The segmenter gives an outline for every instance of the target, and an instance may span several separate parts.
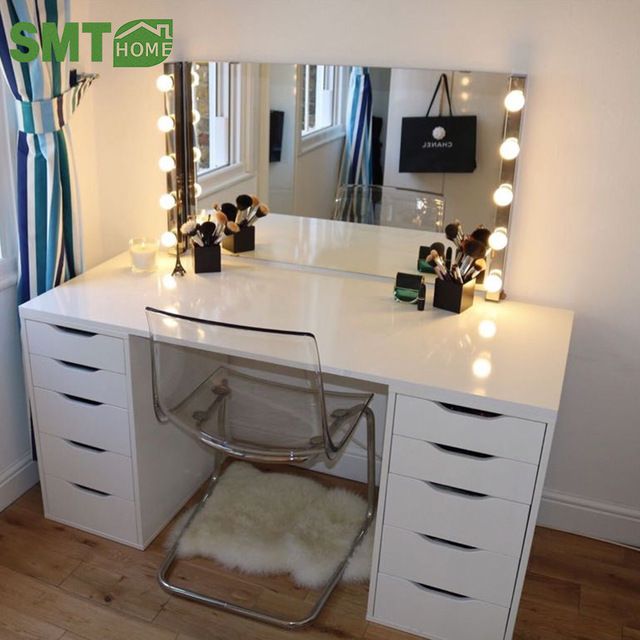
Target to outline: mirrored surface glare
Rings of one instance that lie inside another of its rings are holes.
[[[160,237],[160,242],[163,247],[167,248],[171,248],[177,246],[177,239],[174,233],[170,231],[165,231],[167,232],[162,233]]]
[[[177,288],[177,283],[175,277],[170,274],[165,274],[162,279],[162,285],[164,289],[169,290],[173,290]]]
[[[491,374],[492,368],[491,362],[488,358],[484,357],[479,357],[473,362],[472,367],[473,375],[478,378],[483,379],[487,378]]]
[[[478,327],[478,332],[481,337],[489,339],[494,337],[496,335],[497,329],[496,323],[492,320],[486,319],[481,321]]]
[[[506,206],[510,205],[513,200],[513,191],[511,185],[505,183],[501,185],[494,191],[493,198],[496,205],[501,206]]]
[[[168,115],[164,115],[159,117],[157,121],[157,126],[160,131],[167,133],[173,130],[175,125],[174,119]]]
[[[520,146],[517,138],[513,137],[509,137],[503,141],[500,147],[500,154],[503,159],[508,160],[512,160],[516,158],[519,154],[520,150]]]
[[[493,250],[498,251],[503,250],[507,246],[508,242],[508,237],[505,228],[497,228],[489,237],[489,245]]]
[[[199,198],[202,192],[202,188],[199,183],[194,183],[194,194],[196,198]]]
[[[161,196],[159,200],[160,207],[166,210],[169,210],[174,207],[177,203],[175,196],[171,194],[166,193]]]
[[[175,169],[176,167],[175,159],[169,155],[165,155],[160,157],[158,164],[160,170],[166,173],[171,171]]]
[[[156,83],[156,87],[159,91],[163,92],[167,92],[173,89],[174,85],[172,76],[165,74],[158,76]]]
[[[201,158],[202,155],[200,150],[198,147],[194,147],[193,150],[193,154],[194,160],[196,163],[200,162]]]
[[[491,272],[485,279],[484,283],[486,291],[493,293],[499,292],[502,288],[502,278],[500,274],[496,272]]]
[[[201,115],[200,112],[194,109],[193,111],[192,109],[192,120],[193,124],[197,124],[200,120],[201,119]]]
[[[523,91],[519,89],[515,89],[508,93],[504,101],[505,108],[510,112],[516,112],[520,111],[523,107],[525,103],[525,99]]]

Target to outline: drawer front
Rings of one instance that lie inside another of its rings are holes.
[[[389,474],[387,495],[385,503],[385,523],[413,531],[491,551],[516,557],[520,556],[529,510],[527,505],[491,497],[466,495],[455,490],[420,480]]]
[[[126,379],[124,375],[102,370],[84,367],[37,355],[31,355],[30,358],[33,382],[34,386],[69,394],[75,396],[124,408],[128,406],[126,383]]]
[[[485,417],[446,408],[436,402],[398,394],[396,401],[394,424],[394,434],[406,436],[530,463],[537,465],[540,457],[546,424],[537,422],[505,416]]]
[[[53,476],[128,500],[134,500],[131,462],[131,458],[118,454],[98,449],[90,448],[84,445],[46,434],[40,434],[40,441],[41,453],[45,474]]]
[[[410,581],[380,573],[378,576],[374,609],[374,616],[378,621],[409,630],[424,636],[446,640],[498,640],[504,637],[509,609],[473,599],[440,592]]]
[[[34,388],[34,395],[39,431],[45,433],[100,448],[127,456],[131,456],[129,424],[129,415],[126,410],[113,406],[86,400],[39,388]]]
[[[505,607],[510,607],[518,565],[518,558],[503,555],[470,547],[463,547],[438,539],[428,538],[419,534],[391,526],[384,526],[379,570],[383,573],[421,583]]]
[[[444,445],[393,435],[390,468],[393,473],[435,482],[527,504],[531,503],[537,472],[537,465],[459,449],[453,450]]]
[[[53,476],[45,476],[44,479],[48,510],[46,516],[89,531],[131,544],[137,544],[137,533],[135,507],[133,502],[111,495],[98,493]]]
[[[26,324],[30,353],[44,356],[120,373],[125,373],[125,360],[123,340],[98,334],[80,331],[55,325],[28,320]]]

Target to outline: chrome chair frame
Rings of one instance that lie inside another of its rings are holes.
[[[261,456],[259,450],[242,450],[216,442],[207,434],[201,431],[199,440],[214,450],[214,468],[206,490],[199,502],[183,526],[158,571],[157,577],[161,586],[171,594],[283,628],[296,629],[308,625],[316,619],[341,578],[352,555],[365,536],[374,518],[376,509],[375,482],[375,417],[369,405],[371,395],[365,403],[343,410],[336,411],[331,415],[332,423],[323,425],[324,454],[331,460],[348,442],[361,418],[365,416],[367,431],[367,511],[359,529],[347,552],[321,591],[317,599],[302,618],[290,620],[261,611],[248,608],[220,598],[215,598],[170,582],[169,574],[176,560],[179,544],[184,533],[211,496],[220,477],[225,460],[230,458],[261,462],[288,464],[307,461],[321,456],[317,448],[300,450],[294,455],[284,452],[280,454],[272,452]],[[158,420],[168,423],[169,419],[162,411],[157,393],[155,365],[152,361],[154,400],[154,406]],[[225,391],[221,388],[205,412],[219,411],[219,416],[224,416]],[[230,327],[234,325],[196,319],[147,307],[148,311],[186,320]],[[340,442],[334,443],[331,434],[336,432],[340,425],[358,415]],[[324,386],[320,378],[320,389],[324,399]],[[313,334],[305,334],[315,339]],[[252,328],[237,326],[243,329]],[[154,359],[154,348],[151,352]]]

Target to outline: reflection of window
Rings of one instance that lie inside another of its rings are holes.
[[[199,81],[195,89],[195,109],[200,113],[200,119],[196,126],[197,143],[201,153],[199,172],[208,172],[228,166],[234,162],[232,139],[236,128],[233,120],[234,105],[239,99],[239,83],[235,82],[230,63],[215,63],[198,63],[196,71]]]
[[[337,67],[330,65],[301,65],[302,80],[301,121],[301,131],[303,136],[308,135],[337,124],[337,98],[338,94],[337,87],[338,78]]]

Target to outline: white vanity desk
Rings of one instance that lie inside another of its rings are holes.
[[[311,331],[317,335],[324,372],[360,382],[382,385],[388,394],[386,417],[378,415],[378,428],[385,433],[368,617],[380,623],[445,640],[493,640],[511,638],[535,523],[561,391],[572,324],[572,312],[510,302],[495,304],[477,299],[473,307],[459,316],[431,308],[429,290],[425,312],[392,300],[392,280],[228,256],[224,256],[222,274],[194,275],[190,259],[186,258],[187,277],[175,280],[169,277],[174,260],[163,255],[157,273],[132,275],[125,253],[20,307],[27,377],[33,411],[46,516],[143,549],[207,476],[211,457],[172,426],[157,423],[152,410],[148,335],[144,310],[146,304],[188,315],[236,323]],[[477,410],[501,414],[492,418],[476,414]]]

